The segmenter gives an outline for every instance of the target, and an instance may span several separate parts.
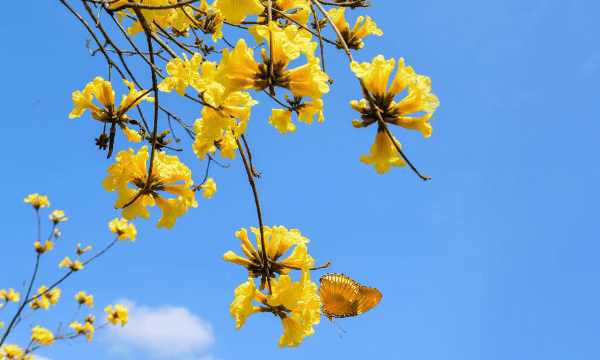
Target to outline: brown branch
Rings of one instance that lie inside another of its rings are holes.
[[[252,188],[256,206],[257,210],[257,214],[259,222],[260,236],[261,245],[262,249],[262,261],[263,269],[265,272],[266,277],[266,281],[268,285],[268,291],[272,294],[270,279],[270,270],[268,258],[266,253],[266,249],[264,235],[264,229],[261,210],[258,195],[256,184],[253,176],[252,171],[245,153],[240,142],[239,138],[236,138],[238,149],[242,157],[249,181]]]

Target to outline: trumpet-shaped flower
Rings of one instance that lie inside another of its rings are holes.
[[[149,213],[146,207],[158,205],[163,214],[157,225],[158,229],[163,226],[169,229],[173,227],[177,217],[181,217],[190,207],[197,207],[197,203],[194,199],[193,191],[189,188],[194,184],[191,178],[191,171],[175,156],[167,155],[163,152],[156,152],[148,186],[148,175],[146,162],[149,158],[148,147],[144,145],[136,155],[132,149],[120,151],[116,158],[118,163],[111,165],[107,171],[111,175],[103,180],[103,185],[106,191],[117,191],[119,197],[115,204],[119,208],[124,208],[121,214],[125,219],[130,220],[134,219],[138,216],[145,218],[149,218]],[[178,196],[167,200],[158,193],[161,190]],[[133,184],[136,188],[128,188],[129,183]],[[172,184],[182,182],[184,184]]]
[[[199,28],[206,34],[212,34],[212,39],[215,43],[218,39],[223,37],[222,28],[225,18],[223,15],[218,15],[211,13],[212,7],[207,4],[206,0],[202,0],[200,5],[197,7],[202,11],[197,13],[195,17],[196,21],[194,21],[193,26]]]
[[[93,307],[93,295],[87,295],[85,291],[79,291],[75,296],[76,301],[81,304],[86,304],[91,307]]]
[[[271,228],[265,225],[263,228],[264,235],[265,251],[272,271],[271,275],[274,276],[274,273],[285,275],[289,273],[291,268],[300,269],[306,266],[310,267],[314,265],[314,259],[307,252],[306,244],[309,240],[301,235],[297,229],[288,230],[283,226]],[[246,257],[241,257],[230,251],[224,254],[223,259],[243,266],[247,269],[250,277],[255,278],[261,277],[261,281],[260,290],[264,289],[266,282],[263,269],[263,259],[260,230],[252,227],[250,228],[257,238],[257,247],[255,248],[248,238],[247,230],[243,228],[235,233],[238,238],[242,241],[241,249]],[[296,245],[291,255],[278,263],[279,258],[294,245]]]
[[[58,224],[59,222],[63,222],[68,220],[68,218],[67,218],[62,210],[55,210],[49,215],[49,219],[53,221],[55,223],[53,224]]]
[[[249,15],[260,15],[263,11],[264,7],[259,0],[215,0],[212,5],[212,9],[216,15],[224,17],[229,22],[233,24],[239,24]]]
[[[24,352],[18,345],[12,344],[8,344],[0,347],[0,359],[5,360],[32,360],[33,356],[29,354],[24,356]]]
[[[43,328],[38,325],[32,329],[32,333],[31,338],[32,341],[37,342],[42,345],[50,345],[52,344],[54,340],[54,336],[52,332],[50,330]]]
[[[172,76],[164,78],[158,86],[158,89],[165,92],[171,92],[174,88],[179,95],[184,96],[185,94],[185,89],[189,86],[195,87],[200,80],[199,68],[202,62],[202,57],[200,53],[195,53],[190,61],[185,54],[183,54],[184,60],[176,57],[168,62],[166,67],[167,73]]]
[[[224,84],[228,91],[236,91],[254,88],[255,91],[261,91],[271,86],[280,87],[290,90],[294,96],[306,96],[316,100],[330,90],[326,82],[330,79],[321,69],[319,65],[320,60],[313,55],[317,43],[310,42],[311,34],[290,24],[284,29],[280,29],[274,21],[267,26],[253,26],[250,31],[257,37],[267,39],[272,50],[273,58],[268,58],[266,49],[261,50],[262,63],[257,63],[254,59],[252,49],[248,48],[244,40],[240,39],[232,52],[227,49],[223,50],[223,58],[219,66],[219,80]],[[286,70],[290,61],[299,57],[301,53],[306,54],[308,63],[290,70]]]
[[[49,207],[50,203],[47,197],[48,196],[39,196],[38,193],[27,195],[29,196],[23,200],[26,203],[30,203],[34,208],[39,209],[45,207]]]
[[[67,256],[59,263],[59,267],[64,267],[62,266],[69,268],[73,271],[77,271],[83,268],[83,265],[79,260],[71,261],[69,257]]]
[[[0,299],[6,300],[8,302],[16,302],[20,301],[20,294],[17,292],[12,288],[10,288],[8,292],[4,289],[0,289]]]
[[[259,291],[250,277],[246,283],[239,286],[234,293],[236,298],[231,305],[230,313],[236,320],[236,329],[240,329],[245,322],[247,317],[254,313],[263,312],[270,312],[276,314],[281,318],[285,333],[280,338],[279,347],[289,346],[294,347],[299,345],[305,337],[314,334],[313,325],[320,322],[320,299],[317,293],[317,285],[310,281],[309,268],[308,264],[302,268],[302,274],[300,282],[292,282],[289,275],[281,275],[278,280],[270,279],[270,293],[266,296]],[[259,302],[262,306],[254,306],[252,300]]]
[[[109,81],[105,81],[100,77],[96,77],[92,82],[88,83],[83,91],[75,91],[72,95],[72,99],[76,108],[70,113],[69,118],[73,118],[81,116],[86,109],[90,110],[93,118],[106,124],[112,124],[113,129],[118,125],[126,136],[129,141],[137,142],[141,141],[141,135],[135,130],[129,128],[125,125],[134,121],[126,115],[127,111],[138,105],[141,101],[146,100],[154,103],[154,98],[148,96],[149,91],[143,92],[138,92],[132,83],[124,79],[123,81],[129,88],[129,94],[123,95],[119,105],[115,108],[115,94]],[[103,107],[99,107],[93,103],[94,96]]]
[[[272,2],[272,20],[277,22],[280,18],[283,22],[291,19],[302,25],[306,25],[310,15],[310,6],[306,0],[277,0]],[[266,8],[262,14],[258,16],[258,23],[266,23],[268,20],[268,12]]]
[[[252,301],[254,298],[257,290],[252,278],[249,278],[248,281],[242,284],[235,289],[234,294],[236,298],[232,303],[230,307],[230,313],[232,317],[236,319],[236,330],[239,330],[245,323],[247,317],[253,313],[254,305],[253,307]]]
[[[49,250],[52,250],[53,248],[53,242],[49,240],[46,240],[43,246],[42,246],[40,241],[35,242],[34,245],[36,252],[42,254]]]
[[[152,23],[155,22],[165,29],[171,26],[171,13],[175,11],[174,9],[139,9],[142,15],[149,26],[151,27],[152,31],[156,31],[156,26]],[[136,0],[135,2],[141,3],[146,5],[165,6],[170,4],[170,0]],[[132,23],[130,28],[126,31],[131,35],[135,35],[139,32],[143,32],[143,28],[138,19],[136,22]],[[119,6],[127,3],[129,0],[118,0],[110,4],[114,7]],[[127,9],[132,15],[136,15],[133,9]],[[120,22],[124,14],[119,16],[119,20]]]
[[[37,296],[28,304],[34,309],[40,308],[49,309],[50,304],[55,305],[60,298],[61,290],[58,288],[54,288],[48,292],[48,288],[45,286],[41,286],[37,291]]]
[[[378,174],[382,174],[390,170],[391,166],[399,166],[404,167],[406,164],[404,160],[399,155],[398,151],[384,130],[377,132],[375,141],[370,150],[371,155],[365,155],[360,157],[360,161],[368,165],[373,164]],[[400,143],[394,139],[394,140],[400,149],[401,147]]]
[[[234,154],[231,150],[238,149],[235,140],[244,133],[249,119],[252,106],[259,102],[253,100],[248,93],[236,91],[227,95],[217,108],[208,107],[204,107],[201,112],[203,117],[196,120],[194,124],[194,129],[196,136],[193,149],[197,156],[202,160],[207,153],[216,151],[213,146],[221,147],[221,145],[226,145],[222,152],[221,157],[227,156],[234,159]],[[226,144],[225,141],[232,141],[234,144]]]
[[[384,33],[379,29],[377,29],[376,25],[369,16],[366,16],[366,20],[361,16],[357,18],[355,25],[351,30],[349,25],[345,19],[345,7],[341,7],[339,8],[333,8],[328,11],[328,13],[341,34],[344,41],[349,49],[354,49],[356,50],[364,48],[363,38],[370,34],[374,34],[380,36]],[[342,50],[343,46],[339,39],[335,39],[337,43],[336,47]]]
[[[210,199],[214,194],[217,190],[216,184],[212,178],[208,178],[205,184],[200,186],[200,188],[204,189],[203,196]]]
[[[409,129],[419,130],[424,137],[430,137],[432,130],[429,120],[439,104],[438,98],[430,92],[431,88],[431,81],[429,77],[417,75],[411,67],[404,67],[404,59],[400,57],[398,70],[388,90],[388,79],[395,65],[394,59],[386,60],[379,54],[370,64],[353,62],[351,68],[359,78],[363,79],[367,89],[372,95],[373,101],[377,108],[372,108],[366,99],[351,101],[351,107],[361,113],[362,121],[356,120],[352,121],[353,126],[357,128],[366,127],[378,121],[380,116],[384,122],[400,126]],[[379,124],[375,142],[371,149],[371,155],[361,156],[361,161],[370,164],[374,164],[378,173],[388,172],[390,165],[399,166],[405,166],[404,161],[397,156],[398,152],[393,143],[387,136],[384,128]],[[408,96],[396,104],[394,97],[408,87]],[[407,115],[421,111],[426,111],[424,115],[415,117]]]
[[[137,234],[137,231],[134,224],[128,224],[127,219],[123,218],[120,220],[117,218],[109,222],[109,227],[111,232],[116,233],[119,239],[119,240],[123,241],[127,239],[134,241]]]
[[[317,115],[317,122],[324,122],[323,109],[323,102],[320,98],[312,102],[306,102],[299,104],[301,101],[301,96],[292,101],[287,101],[291,104],[291,109],[272,109],[272,114],[269,118],[269,123],[275,127],[282,134],[289,132],[295,132],[296,126],[291,121],[291,116],[294,111],[298,111],[298,120],[303,121],[308,124],[312,124],[314,115]]]
[[[106,318],[109,322],[115,325],[120,322],[122,327],[128,322],[129,317],[127,308],[120,304],[116,304],[113,311],[112,305],[107,306],[104,310],[108,314]]]
[[[392,59],[386,61],[380,54],[370,64],[353,62],[351,68],[359,78],[363,79],[367,88],[374,98],[375,103],[381,111],[381,116],[385,122],[406,128],[420,130],[424,137],[431,136],[432,128],[428,121],[439,104],[437,97],[431,93],[431,81],[429,77],[417,75],[411,67],[404,67],[404,58],[399,59],[399,68],[388,90],[387,87],[389,77],[396,62]],[[378,120],[375,110],[370,108],[366,99],[351,102],[352,108],[360,112],[362,121],[354,120],[353,124],[356,128],[369,126]],[[398,103],[394,102],[394,97],[408,87],[408,96]],[[419,117],[409,117],[405,115],[425,110],[426,115]]]
[[[84,335],[86,336],[88,340],[86,341],[90,342],[93,336],[95,330],[93,326],[93,323],[87,321],[86,320],[85,325],[80,323],[78,321],[74,321],[68,326],[74,329],[77,333],[79,335]]]

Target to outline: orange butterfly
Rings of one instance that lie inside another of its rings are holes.
[[[341,318],[355,316],[363,313],[371,309],[380,302],[382,295],[377,289],[364,286],[357,283],[343,274],[334,274],[321,275],[320,281],[321,285],[319,291],[322,307],[322,312],[331,322],[333,318]]]

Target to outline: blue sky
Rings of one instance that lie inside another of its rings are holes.
[[[594,359],[599,357],[600,315],[600,283],[598,211],[597,106],[600,99],[600,4],[592,1],[460,1],[378,2],[371,8],[346,13],[351,22],[360,14],[370,14],[385,36],[367,36],[365,49],[353,54],[358,61],[370,61],[375,55],[404,59],[417,73],[429,76],[441,104],[433,117],[433,135],[426,140],[416,131],[392,128],[412,162],[434,180],[422,182],[408,169],[395,168],[382,176],[357,160],[369,151],[376,128],[354,129],[349,122],[359,115],[350,108],[349,101],[360,98],[360,89],[343,53],[328,46],[325,51],[327,71],[335,82],[325,100],[325,123],[297,124],[296,133],[281,135],[267,121],[273,103],[260,95],[246,134],[257,170],[264,174],[257,184],[266,225],[296,228],[311,240],[307,248],[318,264],[331,260],[331,268],[313,273],[313,280],[328,272],[343,272],[362,284],[379,288],[384,297],[379,305],[364,315],[338,321],[347,332],[342,339],[325,317],[299,348],[276,348],[283,327],[277,318],[264,314],[253,315],[239,332],[229,311],[234,289],[248,278],[243,268],[221,260],[226,250],[240,251],[234,231],[257,225],[252,194],[239,156],[225,169],[210,165],[218,190],[212,200],[199,199],[199,207],[178,220],[173,230],[155,229],[160,214],[152,208],[150,220],[137,220],[138,239],[120,244],[62,285],[63,297],[56,307],[28,318],[8,341],[26,345],[30,327],[38,324],[54,329],[69,320],[75,307],[74,294],[81,289],[94,295],[96,316],[110,303],[127,302],[133,315],[127,327],[98,331],[89,345],[82,339],[38,350],[39,359],[229,359],[285,356],[289,359],[320,358],[471,359]],[[0,122],[2,207],[0,211],[0,288],[20,288],[32,271],[37,230],[34,211],[21,200],[34,191],[48,196],[54,209],[64,210],[70,220],[59,227],[63,233],[54,250],[43,258],[38,285],[49,283],[65,272],[56,265],[80,243],[100,250],[113,239],[106,224],[120,214],[113,206],[117,194],[105,192],[100,183],[111,163],[93,144],[102,127],[88,114],[69,120],[72,91],[80,90],[96,76],[108,77],[104,58],[90,55],[85,46],[88,31],[57,1],[8,3],[1,25],[4,75],[0,94],[4,111]],[[200,116],[200,108],[181,101],[174,92],[160,96],[188,124]],[[203,178],[205,167],[190,150],[191,141],[175,128],[185,152],[179,158],[189,166],[197,183]],[[14,306],[0,312],[0,321],[6,321]],[[129,146],[118,133],[118,150]],[[148,74],[148,69],[138,63],[137,74]],[[42,220],[45,234],[51,222]],[[115,84],[117,95],[126,88]],[[70,1],[82,13],[78,1]]]

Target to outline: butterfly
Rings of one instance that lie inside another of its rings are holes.
[[[370,310],[380,302],[382,295],[376,288],[367,287],[357,283],[353,280],[343,274],[332,273],[321,276],[319,292],[322,306],[322,313],[332,322],[332,318],[342,318],[356,316]]]

